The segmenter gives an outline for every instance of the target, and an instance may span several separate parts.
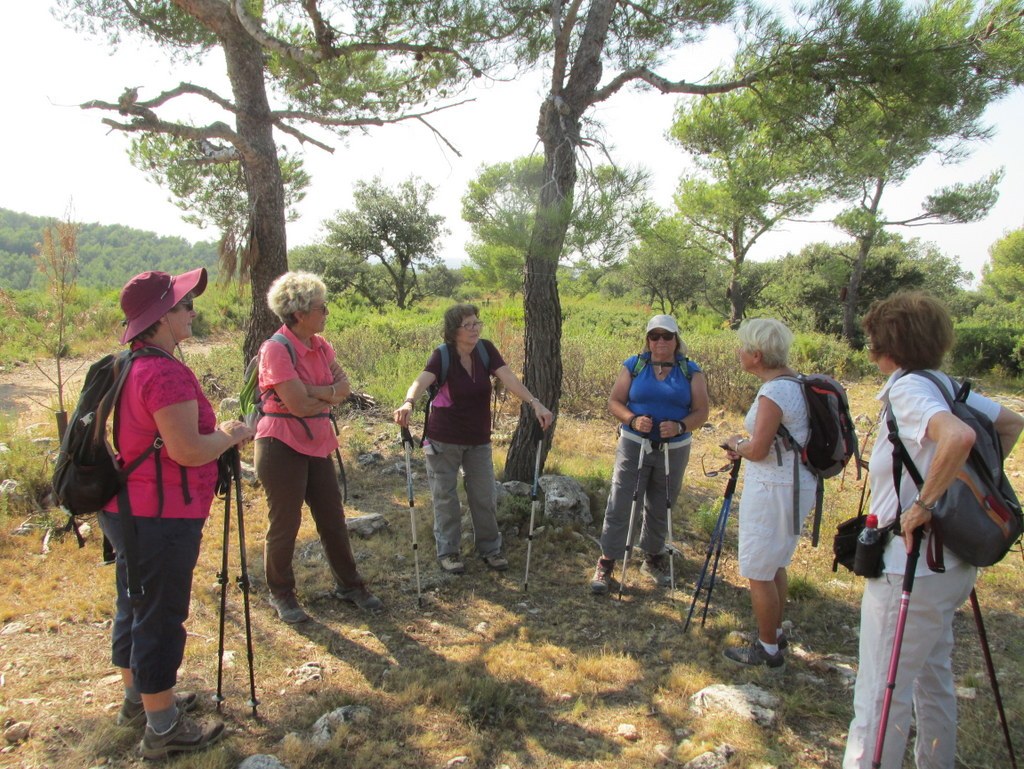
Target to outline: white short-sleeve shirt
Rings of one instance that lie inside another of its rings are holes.
[[[761,396],[766,397],[776,403],[782,412],[782,423],[796,441],[803,445],[809,437],[810,429],[806,405],[801,384],[790,379],[773,379],[762,385],[744,421],[746,432],[752,433],[755,425]],[[783,449],[778,453],[774,446],[766,457],[759,461],[745,460],[744,484],[756,481],[777,484],[793,484],[793,463],[797,460],[795,452]],[[814,476],[801,464],[799,468],[801,488],[815,484]]]

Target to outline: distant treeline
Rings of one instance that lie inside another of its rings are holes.
[[[217,262],[217,245],[211,241],[192,244],[180,237],[168,237],[119,225],[103,225],[92,223],[81,225],[78,235],[79,271],[77,281],[80,286],[100,288],[119,287],[134,275],[147,270],[156,269],[177,273],[200,266],[213,267]],[[12,291],[45,286],[45,277],[38,269],[35,257],[45,229],[56,222],[57,218],[33,216],[0,208],[0,288]]]

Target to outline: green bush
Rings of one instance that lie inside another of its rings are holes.
[[[998,367],[1000,371],[1016,377],[1024,373],[1024,330],[1014,327],[965,324],[960,324],[955,327],[955,343],[950,355],[953,373],[974,376],[990,372]]]

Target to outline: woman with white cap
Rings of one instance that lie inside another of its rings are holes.
[[[193,300],[204,292],[208,280],[204,267],[176,276],[162,272],[146,272],[132,278],[123,288],[120,299],[126,327],[120,340],[143,354],[134,359],[117,403],[114,436],[122,467],[144,457],[127,477],[127,496],[136,541],[128,553],[117,498],[110,501],[98,517],[102,529],[116,549],[116,613],[112,628],[112,661],[120,670],[126,693],[117,721],[122,725],[146,725],[139,750],[144,758],[157,759],[176,753],[203,749],[221,737],[223,722],[196,723],[182,712],[196,706],[195,693],[173,692],[183,655],[193,573],[198,557],[202,531],[213,500],[218,473],[217,459],[223,452],[252,438],[252,430],[236,419],[218,424],[213,410],[193,372],[172,355],[180,342],[192,336]],[[128,556],[136,563],[142,589],[141,595],[128,595]]]
[[[707,382],[698,365],[686,357],[687,348],[680,338],[676,320],[668,315],[654,315],[647,324],[644,352],[625,360],[613,386],[609,400],[609,411],[621,422],[612,484],[607,503],[601,539],[602,554],[598,561],[591,584],[593,594],[606,594],[611,587],[615,561],[624,556],[634,490],[645,499],[639,541],[644,560],[641,568],[659,587],[670,584],[670,553],[665,552],[670,533],[667,524],[667,508],[677,499],[689,458],[692,430],[704,424],[709,412]],[[652,443],[665,445],[669,458],[669,472],[666,480],[663,455],[649,450],[641,461],[640,451],[650,448]]]

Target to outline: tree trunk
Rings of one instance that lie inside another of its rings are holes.
[[[855,238],[858,244],[858,252],[852,267],[850,277],[846,287],[845,298],[842,302],[843,328],[843,336],[851,346],[859,341],[857,309],[859,302],[859,292],[867,259],[879,230],[878,215],[880,200],[886,184],[885,179],[879,178],[876,182],[875,190],[869,205],[865,211],[869,218],[867,225]]]
[[[266,89],[264,51],[243,29],[224,2],[209,0],[175,0],[176,5],[197,18],[221,39],[234,102],[237,108],[236,129],[250,208],[250,254],[251,307],[243,349],[243,360],[248,361],[258,350],[261,343],[273,333],[281,322],[270,310],[266,298],[270,283],[288,270],[284,190]]]
[[[548,99],[542,109],[539,130],[545,149],[545,179],[525,260],[524,292],[525,347],[524,382],[529,390],[557,415],[563,376],[561,346],[562,319],[556,273],[569,224],[577,175],[575,143],[567,134],[565,120]],[[532,408],[526,403],[521,407],[520,420],[508,451],[504,476],[506,480],[531,481],[534,473],[536,445],[535,424]],[[546,435],[542,450],[542,467],[554,434],[553,428]]]

